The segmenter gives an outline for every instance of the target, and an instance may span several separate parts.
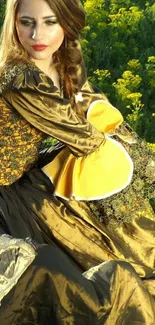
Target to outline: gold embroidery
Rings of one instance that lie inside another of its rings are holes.
[[[41,142],[43,138],[43,133],[39,131],[22,118],[19,113],[14,110],[7,107],[0,98],[0,164],[1,168],[0,173],[0,185],[8,185],[14,182],[22,176],[24,172],[29,170],[33,166],[36,161],[38,157],[38,150],[40,146]]]

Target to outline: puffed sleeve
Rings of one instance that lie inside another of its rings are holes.
[[[106,96],[100,90],[95,87],[87,80],[86,80],[81,88],[81,90],[75,97],[75,106],[76,106],[75,110],[80,113],[80,112],[84,113],[80,115],[85,116],[92,125],[106,136],[110,136],[117,135],[122,140],[131,144],[136,142],[135,136],[130,132],[128,130],[125,125],[123,117],[120,111],[110,103]]]
[[[69,99],[61,98],[59,91],[54,85],[51,79],[45,74],[40,71],[37,67],[32,69],[28,67],[22,71],[19,70],[17,74],[2,93],[2,97],[6,104],[15,109],[31,124],[43,132],[61,141],[67,145],[75,156],[80,156],[87,155],[94,151],[105,141],[104,136],[101,132],[91,125],[91,124],[86,118],[78,116],[73,110]]]

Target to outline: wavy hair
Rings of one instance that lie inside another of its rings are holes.
[[[78,92],[82,84],[85,73],[85,71],[83,75],[82,71],[84,71],[84,67],[82,55],[79,38],[80,32],[84,28],[85,24],[85,15],[84,10],[79,0],[43,0],[48,4],[55,14],[57,18],[59,23],[63,29],[65,35],[64,40],[58,51],[54,53],[53,58],[53,62],[55,63],[57,71],[60,73],[63,80],[63,84],[64,92],[67,97],[70,97]],[[15,21],[19,6],[20,6],[21,0],[7,0],[5,17],[0,39],[0,72],[4,69],[7,64],[13,61],[24,60],[30,60],[30,58],[25,50],[19,41],[15,25]]]

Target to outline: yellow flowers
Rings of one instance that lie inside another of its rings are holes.
[[[109,77],[110,77],[110,72],[108,70],[104,70],[96,69],[98,70],[94,71],[94,73],[97,77],[99,81],[103,80]]]
[[[148,143],[148,145],[153,152],[155,152],[155,143]]]

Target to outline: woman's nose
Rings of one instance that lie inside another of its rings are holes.
[[[44,28],[40,26],[36,26],[33,28],[32,35],[32,39],[39,41],[43,39],[43,33],[44,35],[43,29]]]

